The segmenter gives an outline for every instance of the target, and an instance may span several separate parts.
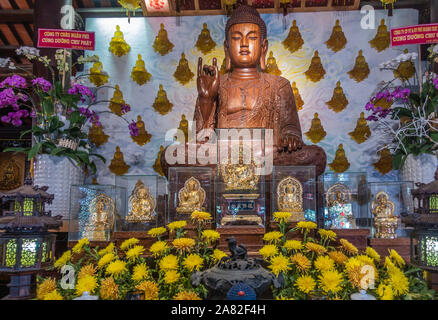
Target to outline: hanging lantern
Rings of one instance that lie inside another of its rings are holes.
[[[287,9],[289,5],[291,2],[291,0],[280,0],[280,6],[283,10],[283,16],[286,16],[287,14]]]
[[[391,5],[392,9],[394,7],[394,3],[398,0],[381,0],[382,4],[386,10],[386,7],[389,5]]]
[[[118,3],[125,9],[128,16],[128,23],[130,23],[130,16],[131,10],[132,12],[135,17],[135,11],[141,7],[140,5],[140,1],[142,0],[118,0]]]

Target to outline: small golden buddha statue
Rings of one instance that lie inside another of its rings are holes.
[[[370,70],[367,62],[366,61],[362,50],[359,50],[359,53],[356,59],[354,68],[347,73],[351,76],[349,77],[353,79],[357,82],[360,82],[367,78],[370,72]]]
[[[361,112],[359,119],[358,118],[356,126],[354,130],[355,131],[350,132],[349,134],[353,140],[360,144],[364,142],[369,138],[371,134],[371,130],[367,124],[367,120],[365,119],[364,112]]]
[[[83,237],[87,238],[92,241],[107,241],[109,240],[114,221],[114,217],[115,209],[114,202],[112,198],[102,193],[99,193],[94,197],[90,203],[89,208],[89,217],[88,222],[84,229]]]
[[[200,182],[196,178],[192,177],[184,182],[184,186],[178,193],[178,206],[176,209],[177,213],[182,214],[190,214],[196,210],[202,211],[206,209],[203,206],[206,196],[205,190],[201,186]]]
[[[415,66],[411,59],[407,61],[403,61],[398,65],[397,69],[393,71],[394,77],[399,79],[404,82],[411,78],[415,75],[416,71]],[[408,54],[408,49],[404,49],[404,54]]]
[[[111,52],[119,57],[120,57],[126,54],[130,51],[130,46],[125,42],[123,32],[120,31],[120,28],[118,24],[116,27],[116,31],[113,38],[111,40],[109,50]]]
[[[138,60],[137,60],[135,65],[132,70],[131,74],[131,78],[140,86],[146,83],[150,80],[151,76],[151,74],[147,72],[145,65],[145,63],[142,59],[142,58],[141,54],[138,54]]]
[[[313,58],[311,59],[311,63],[308,70],[305,73],[307,78],[313,82],[317,82],[324,78],[325,73],[326,73],[321,62],[318,51],[315,51]]]
[[[270,51],[269,54],[269,56],[267,60],[266,68],[264,72],[275,75],[280,76],[282,72],[279,69],[272,51]]]
[[[93,123],[90,129],[89,128],[88,136],[91,142],[97,146],[98,147],[102,146],[104,144],[108,141],[109,135],[106,135],[104,131],[103,130],[103,126],[97,126]]]
[[[2,163],[1,162],[0,171],[0,190],[11,190],[20,187],[21,184],[20,180],[20,170],[18,166],[14,160],[13,159],[9,159]]]
[[[188,83],[193,79],[194,75],[194,74],[190,69],[189,65],[184,53],[182,53],[176,70],[174,74],[175,79],[183,85],[187,84]]]
[[[90,72],[89,78],[90,82],[94,84],[97,87],[101,86],[108,82],[108,78],[109,78],[108,74],[103,70],[103,64],[99,61],[93,63],[93,65],[90,69],[89,74]]]
[[[277,201],[278,211],[284,212],[288,212],[292,213],[292,214],[289,220],[294,222],[301,221],[305,219],[303,207],[303,189],[302,185],[299,180],[294,177],[289,176],[282,179],[277,186]]]
[[[389,48],[391,40],[390,39],[390,33],[387,29],[387,27],[385,24],[385,19],[382,19],[380,24],[378,28],[376,36],[371,40],[369,42],[372,48],[374,48],[379,52],[383,51],[388,48]]]
[[[355,218],[352,211],[351,198],[351,190],[347,186],[343,184],[338,182],[328,188],[326,194],[326,204],[329,216],[328,219],[330,223],[330,229],[352,229],[356,228]]]
[[[163,170],[161,166],[161,156],[164,149],[165,148],[161,145],[153,166],[154,171],[158,173],[160,176],[164,176],[164,174]]]
[[[346,171],[350,166],[350,164],[345,154],[345,152],[343,148],[343,144],[340,144],[335,154],[335,157],[332,163],[329,164],[330,169],[337,173],[341,173]]]
[[[123,175],[127,173],[130,167],[130,166],[125,163],[123,154],[120,150],[120,146],[116,146],[116,150],[114,154],[113,158],[109,167],[110,171],[116,175]]]
[[[339,20],[336,20],[336,24],[333,28],[332,33],[329,39],[326,43],[327,47],[336,53],[344,48],[347,42],[347,40],[344,34]]]
[[[169,41],[168,36],[163,23],[161,23],[160,26],[160,30],[158,31],[158,35],[157,35],[153,44],[153,47],[155,51],[163,56],[172,51],[174,45]]]
[[[374,223],[376,230],[375,238],[393,239],[397,238],[397,234],[395,232],[397,228],[398,222],[398,217],[394,215],[395,207],[394,203],[389,199],[389,195],[383,191],[381,191],[376,194],[375,198],[371,204],[371,211],[374,216]]]
[[[340,81],[338,81],[335,88],[333,92],[333,95],[330,101],[326,102],[329,108],[338,113],[339,112],[343,111],[347,106],[349,102],[348,101],[342,89]]]
[[[215,48],[216,44],[211,37],[210,32],[208,28],[206,23],[203,23],[203,28],[201,32],[198,37],[197,41],[195,45],[199,51],[200,50],[204,55],[211,51]]]
[[[138,129],[138,133],[139,132],[137,136],[131,136],[132,140],[138,144],[138,145],[142,146],[148,143],[153,135],[149,134],[145,128],[145,124],[140,115],[138,115],[136,125]]]
[[[384,175],[392,171],[393,167],[393,158],[390,151],[386,145],[385,148],[379,151],[380,156],[379,160],[375,163],[373,163],[374,168],[383,175]]]
[[[185,138],[185,142],[189,141],[188,140],[188,136],[189,124],[188,120],[187,120],[185,115],[184,114],[181,116],[181,120],[178,129],[182,131],[183,131]]]
[[[303,101],[301,96],[299,92],[299,90],[296,85],[296,82],[293,82],[292,84],[292,88],[294,96],[296,106],[297,110],[298,111],[303,109],[304,101]]]
[[[311,126],[308,132],[304,133],[312,142],[313,143],[317,143],[323,140],[326,135],[326,133],[321,123],[321,121],[318,116],[318,113],[315,113],[313,118],[311,122]]]
[[[283,46],[287,49],[292,53],[296,52],[297,51],[303,47],[304,42],[302,38],[298,27],[296,24],[296,20],[294,20],[292,25],[290,28],[289,33],[286,39],[282,42]]]
[[[171,111],[173,104],[168,100],[166,91],[163,88],[162,84],[159,85],[159,90],[153,104],[153,108],[162,115],[164,115]]]
[[[123,106],[125,104],[125,100],[123,98],[123,94],[119,87],[119,85],[115,85],[115,90],[113,94],[113,96],[110,100],[109,109],[114,113],[120,116],[123,114],[122,111],[122,104]]]
[[[154,220],[154,213],[156,206],[155,200],[151,194],[149,188],[145,186],[141,180],[138,180],[129,198],[129,207],[130,209],[128,214],[125,218],[127,222],[149,222]]]

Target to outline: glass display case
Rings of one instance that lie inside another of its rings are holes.
[[[328,229],[347,229],[370,228],[372,223],[370,216],[366,211],[367,207],[367,174],[363,172],[347,172],[343,173],[326,173],[323,177],[323,188],[324,192],[323,203],[324,227]]]
[[[115,224],[115,231],[145,231],[158,226],[162,226],[165,224],[166,208],[167,207],[165,198],[167,193],[167,184],[165,178],[154,174],[156,175],[132,175],[116,176],[116,186],[123,187],[126,191],[125,200],[126,198],[124,214],[117,218]]]
[[[394,182],[372,182],[368,183],[368,209],[369,215],[373,218],[372,231],[372,237],[377,238],[382,238],[391,239],[399,237],[404,237],[408,236],[408,233],[401,221],[400,216],[407,214],[411,214],[414,212],[413,199],[411,192],[414,188],[414,182],[396,181]]]
[[[169,201],[168,208],[168,215],[167,222],[171,222],[179,220],[189,220],[192,212],[196,210],[210,212],[213,216],[212,207],[212,203],[214,202],[213,191],[214,186],[213,171],[210,167],[169,167],[168,187],[169,193],[168,197]]]
[[[292,213],[290,221],[295,222],[305,220],[316,222],[316,175],[315,166],[274,166],[271,182],[271,204],[272,212],[288,212]]]
[[[119,219],[125,215],[126,201],[126,189],[122,187],[111,185],[72,185],[70,191],[69,229],[68,241],[76,241],[86,237],[91,241],[109,241],[113,230],[116,219]]]

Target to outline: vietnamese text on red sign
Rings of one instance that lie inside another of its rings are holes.
[[[67,49],[90,50],[94,50],[95,46],[95,37],[94,32],[88,32],[71,30],[53,29],[38,29],[38,47],[62,48]]]

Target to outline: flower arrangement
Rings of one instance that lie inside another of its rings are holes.
[[[400,169],[408,155],[412,154],[416,156],[427,153],[434,154],[438,147],[438,120],[437,116],[438,100],[438,76],[430,71],[426,72],[421,80],[418,93],[413,90],[411,80],[416,74],[414,62],[417,57],[417,53],[409,53],[405,52],[392,60],[381,64],[379,69],[393,71],[394,79],[380,84],[377,89],[377,93],[365,106],[366,111],[372,112],[366,120],[376,122],[375,132],[385,140],[380,150],[387,146],[393,157],[393,169]],[[433,64],[438,52],[438,44],[430,50],[430,58]]]
[[[0,82],[0,109],[5,108],[8,113],[0,118],[3,123],[10,123],[15,126],[22,126],[24,118],[30,117],[34,119],[35,123],[30,130],[22,132],[22,136],[32,132],[33,146],[30,148],[9,148],[4,151],[23,152],[27,154],[29,160],[38,154],[48,154],[53,156],[68,157],[85,169],[90,169],[95,173],[97,165],[90,159],[95,156],[105,162],[105,158],[95,152],[95,148],[89,143],[88,136],[84,129],[88,123],[97,127],[101,126],[99,114],[103,112],[97,112],[92,108],[100,103],[110,101],[96,100],[95,90],[81,83],[81,78],[88,75],[81,75],[68,80],[67,75],[71,68],[69,63],[70,51],[62,49],[57,50],[55,55],[56,65],[56,71],[51,65],[50,59],[45,56],[40,56],[38,49],[30,47],[22,47],[16,50],[16,54],[25,56],[28,60],[41,62],[51,73],[51,81],[29,74],[30,81],[19,75],[13,75]],[[19,68],[8,58],[0,58],[0,67],[7,67],[13,70]],[[81,64],[99,61],[99,57],[95,55],[88,57],[80,57],[76,63]],[[128,123],[131,135],[139,135],[131,128],[132,124],[122,116],[119,116]],[[130,111],[130,105],[122,105],[123,115]],[[97,88],[107,87],[115,89],[110,86],[101,86]]]

